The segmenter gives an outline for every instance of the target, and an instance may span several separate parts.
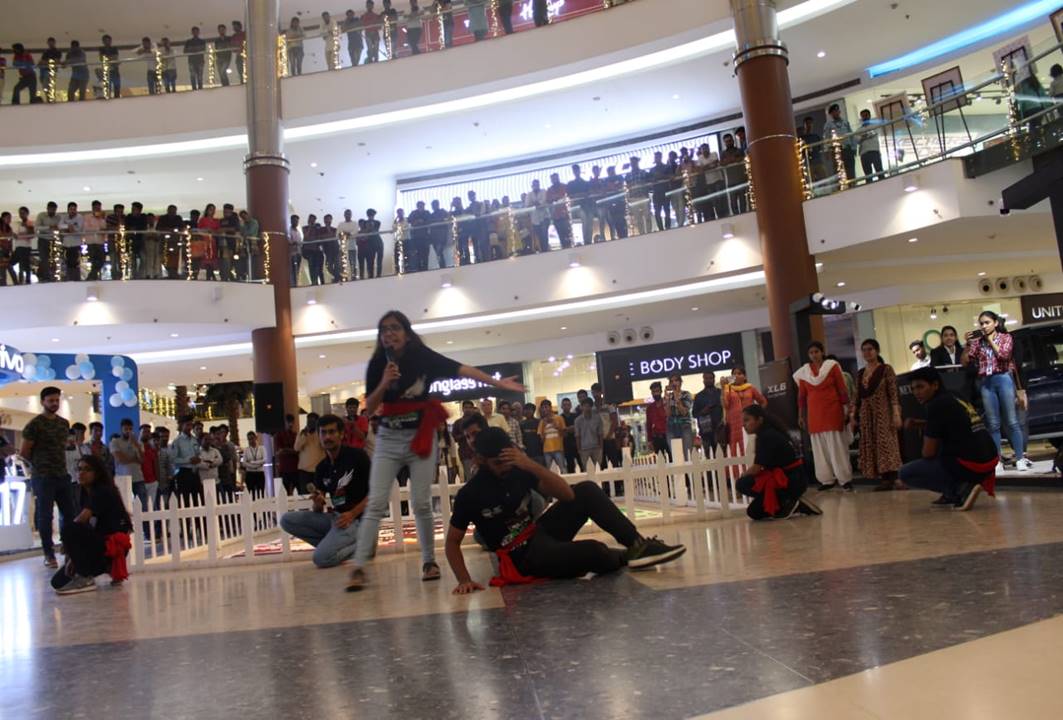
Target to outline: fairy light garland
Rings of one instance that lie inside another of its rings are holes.
[[[127,237],[124,224],[120,224],[118,228],[118,245],[120,257],[120,264],[122,275],[122,280],[127,280],[130,278],[132,266],[132,258],[130,244]]]
[[[48,63],[47,69],[49,80],[49,87],[47,95],[49,103],[56,103],[56,80],[57,70],[55,60],[49,60]]]
[[[397,217],[393,221],[393,230],[396,253],[396,274],[403,275],[406,271],[406,223]]]
[[[341,68],[340,53],[340,32],[338,23],[333,22],[329,28],[331,48],[331,56],[329,65],[331,70],[337,70]]]
[[[263,284],[272,284],[271,269],[271,246],[270,237],[271,233],[267,232],[263,234],[263,267],[264,275]]]
[[[351,281],[351,271],[349,255],[350,239],[350,234],[346,232],[340,233],[341,273],[344,282]]]
[[[383,19],[383,28],[384,42],[387,60],[393,60],[394,58],[393,31],[391,18],[385,15]]]
[[[842,144],[836,130],[832,129],[831,134],[831,144],[837,173],[839,180],[840,189],[844,190],[847,188],[849,181],[842,155]]]
[[[489,16],[490,30],[491,37],[498,37],[501,33],[499,9],[499,0],[490,0]]]
[[[623,199],[625,216],[625,220],[628,230],[628,235],[633,237],[641,234],[635,226],[633,215],[631,211],[630,194],[630,189],[626,177],[623,180]]]
[[[106,57],[102,57],[102,73],[103,93],[106,100],[112,99],[111,72],[109,59]]]
[[[183,233],[183,243],[185,262],[186,280],[193,280],[194,271],[191,247],[191,239],[192,233],[190,227],[186,227]]]
[[[517,253],[519,249],[520,237],[512,206],[506,206],[506,212],[507,216],[506,220],[508,229],[508,252],[510,257],[514,257]]]
[[[247,83],[249,79],[249,66],[247,52],[247,43],[245,39],[241,45],[241,49],[240,53],[242,62],[243,71],[241,81]]]
[[[1021,155],[1021,148],[1020,139],[1021,127],[1017,96],[1015,91],[1014,72],[1011,63],[1006,59],[1001,61],[1002,85],[1007,98],[1008,114],[1008,124],[1007,133],[1014,161],[1019,161]]]
[[[747,151],[743,159],[747,181],[747,197],[750,211],[755,211],[757,206],[756,203],[756,194],[752,169],[752,164],[750,155]]]
[[[686,208],[687,224],[697,224],[696,215],[694,205],[694,184],[689,164],[684,164],[683,169],[684,203]]]
[[[805,142],[799,138],[794,139],[795,160],[800,172],[803,200],[809,200],[813,197],[809,163],[806,162],[807,152],[807,147]]]
[[[209,87],[217,87],[218,83],[217,62],[216,58],[215,45],[213,42],[207,42],[207,79]]]
[[[279,78],[287,77],[289,68],[288,63],[287,42],[284,34],[277,35],[277,47],[276,51],[277,59],[277,73]],[[245,69],[247,67],[245,62]]]
[[[442,50],[446,47],[445,38],[445,24],[442,9],[437,5],[436,15],[439,28],[439,49]]]
[[[49,250],[49,263],[51,266],[52,277],[57,280],[61,279],[62,263],[62,244],[58,229],[53,229]]]
[[[155,69],[156,91],[158,93],[163,93],[163,76],[164,72],[162,55],[157,46],[154,50]]]
[[[453,266],[456,267],[460,265],[461,256],[460,249],[458,246],[458,223],[457,216],[451,214],[451,242],[454,249],[453,254]]]

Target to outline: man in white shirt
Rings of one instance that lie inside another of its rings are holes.
[[[24,206],[19,208],[18,213],[19,217],[15,227],[16,236],[13,241],[13,254],[11,264],[18,265],[17,284],[31,284],[31,263],[32,247],[34,236],[34,222],[29,216],[30,210]]]
[[[104,245],[105,239],[106,221],[101,202],[96,200],[92,202],[92,212],[82,217],[84,234],[83,239],[87,251],[90,267],[86,280],[91,281],[99,280],[105,258]]]
[[[64,251],[67,281],[81,281],[81,248],[83,239],[82,234],[84,227],[84,219],[78,212],[77,203],[69,201],[67,215],[63,217],[59,225]]]
[[[526,205],[531,208],[531,218],[534,235],[538,245],[537,250],[541,252],[549,250],[548,239],[550,220],[550,214],[548,210],[546,193],[541,187],[540,180],[536,179],[532,181],[532,191],[526,195]]]
[[[358,226],[356,222],[352,220],[352,211],[346,208],[343,215],[344,221],[338,224],[336,228],[341,245],[342,252],[344,242],[346,243],[347,263],[347,267],[345,275],[345,279],[354,279],[356,274],[357,262],[357,248],[356,237],[358,233]]]
[[[910,343],[909,348],[915,359],[910,368],[913,371],[931,365],[931,359],[926,350],[923,340],[914,340]]]
[[[507,432],[510,430],[508,420],[500,414],[495,414],[493,402],[490,398],[485,398],[480,403],[481,412],[489,427],[497,427]]]
[[[38,282],[50,282],[55,279],[53,275],[56,269],[52,260],[52,252],[53,246],[58,240],[57,234],[62,218],[57,212],[58,205],[53,200],[47,203],[47,210],[38,214],[35,225],[38,249]]]

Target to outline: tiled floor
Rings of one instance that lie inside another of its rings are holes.
[[[928,493],[907,492],[821,497],[825,516],[759,525],[740,517],[725,521],[666,527],[660,534],[691,548],[680,562],[650,571],[453,596],[450,574],[440,583],[420,583],[417,552],[384,559],[372,567],[372,587],[357,596],[342,593],[345,569],[315,570],[306,562],[135,576],[122,588],[63,598],[53,596],[37,558],[0,564],[0,670],[4,675],[3,716],[48,718],[89,717],[227,718],[251,712],[286,718],[685,718],[722,710],[723,718],[1063,718],[1051,678],[1063,659],[1063,563],[1063,492],[1005,492],[966,514],[930,509]],[[474,575],[485,581],[491,572],[486,554],[466,550]]]

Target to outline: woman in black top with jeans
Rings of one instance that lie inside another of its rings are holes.
[[[747,514],[753,521],[772,518],[785,519],[797,514],[819,515],[823,512],[812,502],[802,497],[808,485],[802,460],[789,436],[787,428],[778,420],[771,416],[760,405],[751,405],[743,409],[742,419],[744,428],[749,435],[756,437],[754,463],[736,483],[736,488],[741,494],[754,499],[747,508]]]
[[[51,581],[52,587],[60,594],[70,594],[96,590],[95,576],[110,572],[111,560],[106,554],[107,539],[110,534],[131,532],[132,525],[122,498],[102,460],[94,454],[80,457],[78,464],[78,485],[76,497],[80,512],[72,521],[65,524],[61,533],[66,562],[55,574]]]

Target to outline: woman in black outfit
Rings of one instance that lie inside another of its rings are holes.
[[[760,405],[751,405],[743,409],[742,421],[745,431],[752,436],[756,436],[754,464],[748,467],[745,474],[736,482],[736,488],[741,494],[754,499],[747,509],[748,516],[754,520],[774,518],[785,519],[797,514],[820,515],[823,511],[812,502],[802,497],[808,486],[802,460],[789,436],[787,428],[777,419],[771,416]]]
[[[78,487],[76,493],[80,513],[70,522],[64,524],[61,535],[66,561],[52,578],[51,584],[58,594],[71,594],[96,590],[95,576],[111,572],[112,560],[107,555],[108,536],[115,534],[126,535],[124,547],[129,548],[128,534],[132,529],[131,521],[121,496],[102,460],[95,455],[86,455],[78,461]],[[125,578],[114,577],[111,581],[118,582]]]

